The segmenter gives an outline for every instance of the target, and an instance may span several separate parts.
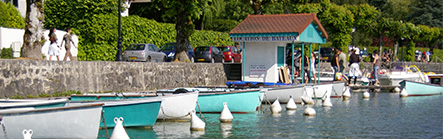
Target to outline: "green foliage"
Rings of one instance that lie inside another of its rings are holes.
[[[73,94],[81,94],[81,92],[79,91],[69,90],[71,91],[61,92],[56,92],[52,93],[51,97],[52,96],[53,97],[62,97],[69,96]]]
[[[411,41],[407,44],[406,48],[407,46],[406,51],[407,49],[406,53],[406,57],[405,57],[406,59],[404,60],[409,61],[414,61],[415,59],[415,43],[412,41]]]
[[[418,24],[427,25],[431,27],[438,27],[443,28],[443,21],[442,23],[443,15],[443,4],[441,0],[416,0],[414,4],[410,6],[412,6],[412,13],[409,14],[406,18],[411,22],[415,24]]]
[[[1,52],[1,58],[7,59],[5,58],[10,59],[15,58],[13,56],[13,52],[12,48],[3,48]]]
[[[5,3],[2,1],[0,1],[0,9],[1,13],[0,18],[0,27],[17,28],[23,29],[25,26],[25,22],[23,16],[22,18],[19,12],[13,5],[9,3]]]
[[[54,0],[45,0],[44,5],[45,22],[44,23],[46,28],[55,27],[59,28],[64,29],[68,27],[75,28],[79,28],[77,27],[88,23],[93,19],[97,18],[98,15],[103,14],[114,14],[114,16],[117,16],[118,10],[118,1],[114,0]]]
[[[81,35],[79,46],[79,52],[78,56],[79,60],[100,60],[111,61],[115,60],[115,55],[117,52],[117,45],[118,31],[116,30],[118,17],[111,15],[98,15],[98,16],[80,28]],[[175,42],[176,32],[174,28],[174,24],[162,23],[136,16],[130,16],[122,18],[122,39],[123,51],[127,45],[134,43],[151,43],[160,47],[164,44],[170,42]],[[211,31],[195,31],[190,38],[191,45],[195,47],[203,45],[232,45],[234,44],[229,37],[227,33],[223,33]]]
[[[210,30],[222,32],[231,32],[229,31],[233,29],[233,28],[239,24],[238,22],[234,20],[224,19],[214,19],[212,23],[208,24],[205,25],[205,29],[208,30]]]
[[[234,45],[234,43],[230,38],[228,33],[219,32],[209,31],[195,31],[190,37],[190,42],[193,47],[202,46],[206,46],[211,45],[215,46],[226,45],[224,46],[230,45]]]

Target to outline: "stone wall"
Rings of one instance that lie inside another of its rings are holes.
[[[39,96],[39,94],[70,91],[79,91],[83,93],[92,92],[127,91],[143,91],[157,89],[203,85],[224,85],[227,81],[222,64],[198,63],[154,63],[132,62],[83,61],[74,61],[60,62],[37,60],[0,60],[0,97],[4,98],[18,95],[23,96],[31,95],[35,96]]]

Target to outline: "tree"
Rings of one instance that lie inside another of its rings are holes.
[[[43,3],[42,5],[43,0],[26,0],[26,4],[27,6],[25,24],[26,24],[25,29],[25,33],[23,39],[23,46],[21,52],[21,56],[23,57],[35,59],[42,59],[41,47],[45,40],[44,41],[43,32],[43,19],[44,21],[43,12]],[[35,16],[30,16],[32,15],[37,15]]]
[[[404,20],[405,20],[407,15],[411,12],[411,8],[410,5],[412,5],[413,1],[411,0],[387,0],[385,4],[382,7],[382,16],[386,18],[392,18],[397,21]]]
[[[203,5],[207,5],[208,0],[173,0],[167,1],[169,0],[163,0],[163,5],[170,9],[165,13],[168,13],[168,16],[176,16],[176,26],[175,26],[177,34],[176,39],[177,46],[176,47],[176,53],[174,57],[174,61],[185,62],[190,60],[187,54],[187,47],[190,45],[189,38],[194,32],[194,28],[193,19],[199,19],[202,13],[202,9]]]
[[[440,0],[417,0],[415,4],[412,7],[413,11],[411,14],[407,15],[408,20],[414,24],[418,24],[427,25],[431,27],[438,27],[443,28],[443,2]]]
[[[15,28],[19,28],[23,29],[25,25],[24,18],[22,18],[19,12],[13,5],[9,3],[5,3],[1,1],[0,2],[0,11],[2,11],[2,13],[0,16],[0,26],[4,27]]]

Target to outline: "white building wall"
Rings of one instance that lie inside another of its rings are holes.
[[[243,62],[245,69],[244,73],[245,75],[245,81],[264,82],[271,82],[275,83],[279,81],[278,69],[277,64],[277,50],[278,46],[286,46],[286,42],[245,42],[245,61]]]
[[[22,47],[23,43],[23,39],[24,31],[23,29],[17,29],[0,27],[0,49],[5,48],[10,48],[13,43],[17,43],[21,44],[18,46]],[[49,59],[48,50],[50,41],[49,40],[48,33],[49,35],[49,30],[46,30],[44,33],[45,42],[42,47],[42,54],[44,54],[45,55],[47,60]],[[58,41],[57,42],[57,43],[60,47],[63,37],[66,33],[66,32],[61,30],[57,30],[56,33]],[[60,51],[60,55],[59,57],[62,61],[66,52],[66,51],[64,47],[62,47]],[[72,46],[71,50],[71,54],[75,57],[76,57],[78,53],[78,49]],[[78,36],[72,34],[72,38],[75,44],[75,46],[78,46]],[[57,60],[56,58],[52,58],[52,60]]]

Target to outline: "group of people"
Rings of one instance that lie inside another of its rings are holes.
[[[65,44],[66,53],[65,54],[63,61],[66,61],[69,56],[70,60],[73,60],[71,52],[70,53],[71,48],[71,44],[76,48],[75,44],[72,39],[71,33],[71,29],[69,28],[66,29],[66,33],[67,32],[63,37],[63,39],[60,46],[57,45],[57,37],[55,33],[56,32],[56,28],[52,28],[51,27],[50,32],[48,35],[50,43],[49,48],[48,54],[49,56],[49,60],[52,60],[52,58],[54,55],[57,59],[57,61],[61,60],[59,58],[61,47],[63,47],[63,44]]]

